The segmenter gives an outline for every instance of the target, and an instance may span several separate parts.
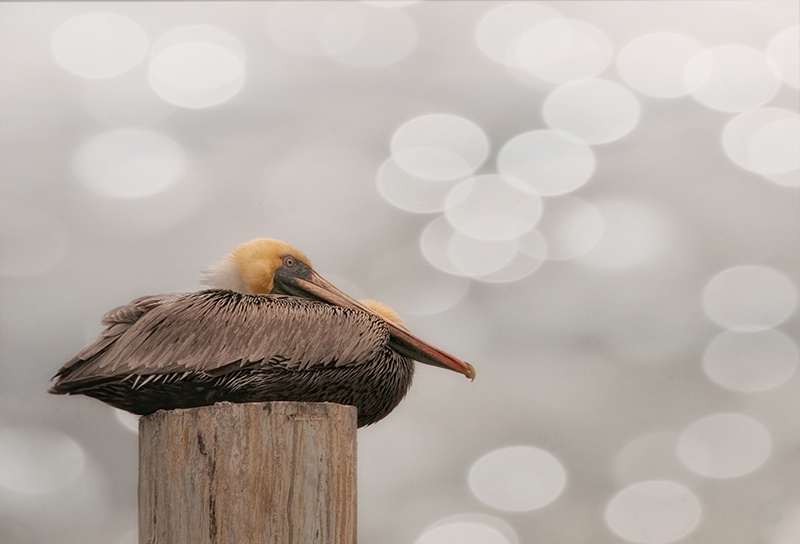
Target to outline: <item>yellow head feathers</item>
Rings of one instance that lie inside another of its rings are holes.
[[[239,292],[257,294],[267,294],[273,291],[275,273],[283,264],[283,258],[289,255],[311,267],[310,261],[303,253],[282,241],[266,238],[259,238],[241,244],[223,259],[203,270],[203,283],[213,288],[234,290]],[[359,301],[369,310],[380,317],[401,327],[405,326],[403,319],[392,309],[382,302],[370,299]]]
[[[201,282],[211,288],[220,289],[227,289],[243,293],[264,294],[271,292],[273,285],[273,278],[276,271],[281,266],[283,257],[290,255],[310,266],[308,258],[301,252],[289,245],[281,241],[267,238],[259,238],[240,244],[230,253],[221,259],[203,269]]]
[[[288,244],[278,240],[266,238],[259,238],[241,244],[235,248],[230,257],[240,274],[243,281],[251,292],[255,294],[266,294],[272,291],[274,274],[282,265],[282,258],[290,255],[303,262],[310,267],[310,262],[304,254]]]

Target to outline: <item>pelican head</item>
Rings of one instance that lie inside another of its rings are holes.
[[[391,336],[390,346],[397,352],[423,363],[453,370],[474,380],[475,371],[472,366],[414,336],[406,329],[397,313],[382,303],[372,300],[360,302],[341,291],[314,271],[308,258],[301,252],[281,241],[267,238],[259,238],[240,245],[224,258],[203,270],[203,283],[210,287],[254,294],[281,294],[313,299],[342,307],[363,311],[377,316],[385,321]]]

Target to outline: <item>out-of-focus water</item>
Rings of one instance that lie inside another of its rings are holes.
[[[415,333],[476,366],[476,382],[430,367],[420,368],[410,395],[387,420],[359,432],[359,541],[388,544],[665,543],[790,544],[800,541],[800,428],[797,424],[800,258],[800,116],[798,110],[798,4],[794,2],[361,2],[125,3],[0,3],[0,543],[136,543],[136,420],[91,399],[47,396],[48,378],[99,330],[101,313],[140,295],[199,289],[198,270],[251,237],[281,238],[308,254],[318,271],[355,296],[381,299],[398,310]]]

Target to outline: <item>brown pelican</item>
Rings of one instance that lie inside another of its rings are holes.
[[[341,403],[357,407],[359,426],[371,424],[386,416],[403,398],[412,382],[413,360],[457,371],[474,380],[474,367],[417,338],[408,331],[396,313],[378,301],[355,301],[316,273],[303,253],[280,241],[261,238],[239,245],[234,251],[204,271],[207,290],[140,297],[105,314],[102,321],[106,329],[57,372],[51,394],[84,394],[140,416],[159,410],[209,405],[220,401],[241,402],[286,401]]]

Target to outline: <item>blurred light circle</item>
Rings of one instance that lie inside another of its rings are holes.
[[[767,50],[768,55],[773,64],[777,69],[784,83],[796,89],[800,87],[800,26],[793,26],[776,35],[769,43]]]
[[[415,147],[411,148],[400,149],[392,153],[392,159],[406,174],[428,181],[452,181],[473,173],[475,169],[459,154],[451,150],[434,147]]]
[[[543,118],[550,128],[568,133],[589,144],[602,144],[616,140],[626,135],[638,124],[641,112],[639,101],[631,91],[619,84],[610,81],[595,79],[564,84],[552,91],[543,104]]]
[[[20,203],[12,203],[7,201],[0,203],[0,274],[11,277],[26,277],[42,273],[53,268],[63,261],[68,252],[70,244],[66,226],[57,218],[42,210],[31,208]]]
[[[544,237],[536,230],[531,230],[520,237],[517,241],[517,249],[513,258],[502,267],[494,271],[475,277],[478,281],[490,283],[507,283],[521,280],[536,271],[544,262],[547,258],[547,243]]]
[[[377,173],[376,180],[378,191],[385,200],[399,209],[416,213],[428,213],[444,211],[445,198],[453,186],[451,182],[436,182],[414,176],[399,167],[394,157],[390,157],[382,164]],[[401,157],[407,153],[413,153],[417,150],[402,150],[394,155]],[[419,156],[409,159],[413,161],[419,160]]]
[[[608,199],[594,203],[602,218],[604,228],[602,238],[591,250],[580,257],[581,261],[591,266],[608,269],[619,269],[632,268],[653,263],[661,259],[671,248],[676,227],[671,217],[655,206],[645,202],[629,199]]]
[[[392,156],[399,167],[408,173],[419,178],[437,181],[450,180],[469,175],[484,163],[489,153],[489,141],[483,130],[473,122],[459,116],[447,114],[428,114],[409,120],[397,129],[391,138],[391,148]]]
[[[153,91],[164,100],[183,108],[205,108],[225,102],[237,94],[243,88],[245,77],[245,52],[238,40],[223,30],[209,26],[187,26],[170,31],[159,39],[154,46],[148,72],[148,81]]]
[[[527,184],[531,192],[544,196],[559,195],[573,191],[585,184],[595,172],[596,162],[594,153],[590,147],[569,134],[551,130],[537,130],[517,135],[504,144],[497,155],[497,169],[502,174],[518,178]]]
[[[429,223],[423,231],[420,237],[419,243],[422,254],[428,262],[438,269],[449,274],[456,275],[461,275],[460,271],[456,268],[450,258],[449,251],[449,244],[456,232],[444,216],[440,216]]]
[[[449,240],[447,246],[447,253],[448,259],[458,274],[471,277],[482,276],[496,272],[509,265],[517,254],[518,244],[516,240],[484,240],[475,238],[456,231]]]
[[[530,29],[543,22],[553,19],[561,19],[561,15],[555,10],[543,5],[535,3],[508,3],[495,8],[488,12],[481,20],[476,29],[476,41],[482,52],[494,61],[510,66],[517,66],[517,54],[518,42],[523,34]]]
[[[83,449],[73,438],[61,432],[49,429],[30,427],[0,427],[0,487],[17,492],[31,494],[44,494],[56,491],[66,486],[78,478],[85,468],[85,454]]]
[[[796,372],[800,358],[796,343],[784,333],[773,329],[751,332],[724,331],[711,341],[704,352],[703,367],[708,377],[721,386],[732,390],[748,392],[759,392],[774,388],[788,381]]]
[[[374,263],[370,270],[370,277],[372,285],[371,292],[380,292],[380,298],[392,304],[393,308],[403,315],[413,314],[424,315],[442,312],[455,305],[466,295],[469,283],[466,279],[444,274],[438,270],[430,267],[420,254],[417,247],[395,251],[386,255]]]
[[[544,237],[547,244],[547,259],[552,260],[572,259],[587,253],[600,243],[604,235],[605,227],[603,216],[596,206],[581,199],[570,196],[563,196],[552,198],[548,198],[545,202],[541,219],[537,227]]]
[[[521,35],[516,46],[517,61],[521,68],[534,77],[549,83],[559,84],[577,80],[594,78],[605,70],[612,60],[613,50],[609,39],[599,28],[582,21],[559,19],[551,19],[534,26]],[[549,40],[550,45],[545,46],[546,54],[541,49]]]
[[[185,152],[173,139],[156,130],[137,128],[120,128],[97,135],[83,144],[76,154],[74,164],[76,175],[81,182],[94,191],[105,196],[120,198],[132,198],[148,196],[164,191],[180,179],[186,168]]]
[[[452,189],[445,200],[445,213],[447,218],[457,231],[476,239],[493,241],[514,239],[531,230],[539,219],[542,207],[541,198],[526,191],[523,183],[512,177],[493,174],[488,174],[464,180]]]
[[[736,413],[719,413],[696,420],[682,432],[677,445],[677,453],[680,460],[687,468],[703,476],[715,478],[732,478],[742,476],[758,469],[770,455],[772,447],[772,439],[768,430],[758,421],[748,416]]]
[[[320,26],[325,18],[342,4],[335,2],[275,2],[269,4],[266,19],[267,33],[270,39],[283,49],[295,55],[313,57],[324,56],[324,52],[320,38]]]
[[[723,45],[702,51],[688,62],[684,71],[684,80],[693,97],[703,105],[716,110],[728,112],[737,112],[757,107],[769,101],[777,92],[780,82],[767,57],[761,52],[753,48],[741,45]]]
[[[661,544],[675,541],[692,532],[697,526],[701,517],[701,506],[697,496],[681,484],[667,480],[650,480],[631,485],[618,492],[607,504],[605,512],[605,520],[612,531],[622,538],[631,542],[645,544]]]
[[[131,70],[143,60],[147,53],[149,43],[147,35],[139,25],[131,19],[114,13],[94,12],[74,17],[62,23],[54,33],[51,43],[52,54],[59,65],[66,70],[80,77],[95,79],[112,77]]]
[[[138,434],[139,430],[139,416],[119,409],[115,409],[114,412],[116,418],[121,425],[128,430],[134,432],[132,433]]]
[[[771,328],[783,322],[797,309],[797,288],[788,277],[774,269],[762,266],[739,266],[727,269],[717,274],[706,284],[703,294],[703,307],[708,317],[717,324],[729,329],[741,331],[753,331]]]
[[[516,446],[495,450],[483,456],[474,463],[469,472],[469,485],[474,495],[485,504],[501,510],[520,512],[541,508],[554,501],[562,492],[566,484],[566,472],[560,461],[550,453],[538,448],[526,446]]]
[[[416,48],[417,38],[417,28],[414,20],[403,11],[383,9],[368,5],[352,3],[341,5],[326,15],[320,24],[320,42],[325,53],[335,60],[349,66],[360,68],[373,68],[386,66],[397,62],[407,57]]]
[[[505,522],[492,516],[473,514],[467,514],[448,517],[441,520],[426,529],[420,537],[413,544],[518,544],[518,539],[512,528]]]
[[[419,243],[423,255],[428,262],[438,269],[449,274],[474,278],[484,282],[500,283],[514,281],[530,274],[540,266],[546,252],[541,236],[532,231],[515,240],[486,241],[469,237],[455,230],[445,217],[441,216],[432,221],[423,231]]]
[[[515,49],[516,63],[527,72],[535,74],[537,70],[561,59],[569,50],[574,34],[572,21],[558,18],[559,19],[550,19],[532,26],[518,36]]]
[[[683,96],[689,93],[683,78],[684,70],[687,63],[704,49],[700,43],[685,35],[667,32],[658,32],[641,36],[631,41],[622,48],[617,57],[617,71],[628,86],[645,95],[660,98],[673,98]]]
[[[760,108],[738,114],[726,124],[722,136],[723,149],[729,158],[740,167],[759,174],[780,185],[800,186],[800,165],[800,144],[800,115],[789,110],[777,108]]]
[[[793,118],[768,124],[762,127],[754,134],[749,147],[749,161],[755,171],[764,175],[785,173],[791,171],[797,171],[800,166],[800,115]]]

